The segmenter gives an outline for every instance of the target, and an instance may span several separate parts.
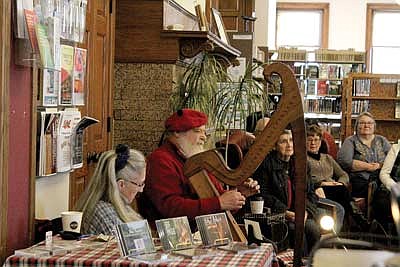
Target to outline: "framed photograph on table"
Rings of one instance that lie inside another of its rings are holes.
[[[213,18],[216,28],[218,34],[220,38],[224,43],[229,44],[229,40],[227,35],[225,31],[225,28],[221,14],[217,9],[213,8],[211,9]]]

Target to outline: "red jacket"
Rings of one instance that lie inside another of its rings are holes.
[[[183,172],[183,168],[185,160],[179,153],[175,145],[169,142],[165,142],[162,146],[158,148],[147,158],[146,175],[145,187],[139,203],[140,213],[151,222],[157,219],[168,218],[182,216],[187,216],[193,227],[194,217],[200,215],[222,212],[218,197],[214,197],[205,199],[200,199],[195,192],[190,183],[188,177],[184,176]],[[224,191],[221,185],[216,181],[215,177],[209,174],[210,178],[220,193]]]

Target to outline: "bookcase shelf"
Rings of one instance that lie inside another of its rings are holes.
[[[400,75],[353,73],[349,75],[349,77],[344,79],[343,85],[342,100],[343,108],[342,114],[341,141],[354,133],[354,124],[357,117],[361,112],[368,111],[374,116],[377,123],[375,132],[386,137],[390,142],[397,142],[400,129],[400,97],[396,97],[400,92]]]

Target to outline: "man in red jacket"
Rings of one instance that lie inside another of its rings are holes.
[[[183,170],[186,159],[194,155],[203,151],[203,146],[206,140],[206,130],[205,126],[208,119],[205,113],[190,109],[184,109],[176,112],[165,121],[166,135],[166,141],[150,155],[147,160],[147,164],[146,183],[143,194],[139,202],[140,212],[150,223],[157,219],[168,218],[182,216],[187,216],[190,222],[192,227],[194,227],[194,218],[199,215],[215,213],[225,210],[236,210],[241,208],[245,204],[246,196],[254,194],[260,190],[257,182],[250,178],[241,186],[234,190],[226,191],[223,188],[213,175],[209,174],[211,180],[221,195],[209,198],[200,199],[191,185],[188,178],[184,175]]]

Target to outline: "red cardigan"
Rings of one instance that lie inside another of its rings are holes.
[[[165,142],[162,146],[156,149],[147,159],[147,164],[146,183],[143,194],[141,197],[139,204],[141,214],[151,222],[157,219],[168,218],[182,216],[187,216],[193,227],[195,216],[206,214],[222,212],[218,197],[199,199],[191,185],[188,178],[183,173],[183,168],[185,160],[179,153],[175,145],[169,142]],[[215,177],[209,174],[211,180],[214,184],[219,192],[223,193],[224,191],[220,183],[216,181]]]

